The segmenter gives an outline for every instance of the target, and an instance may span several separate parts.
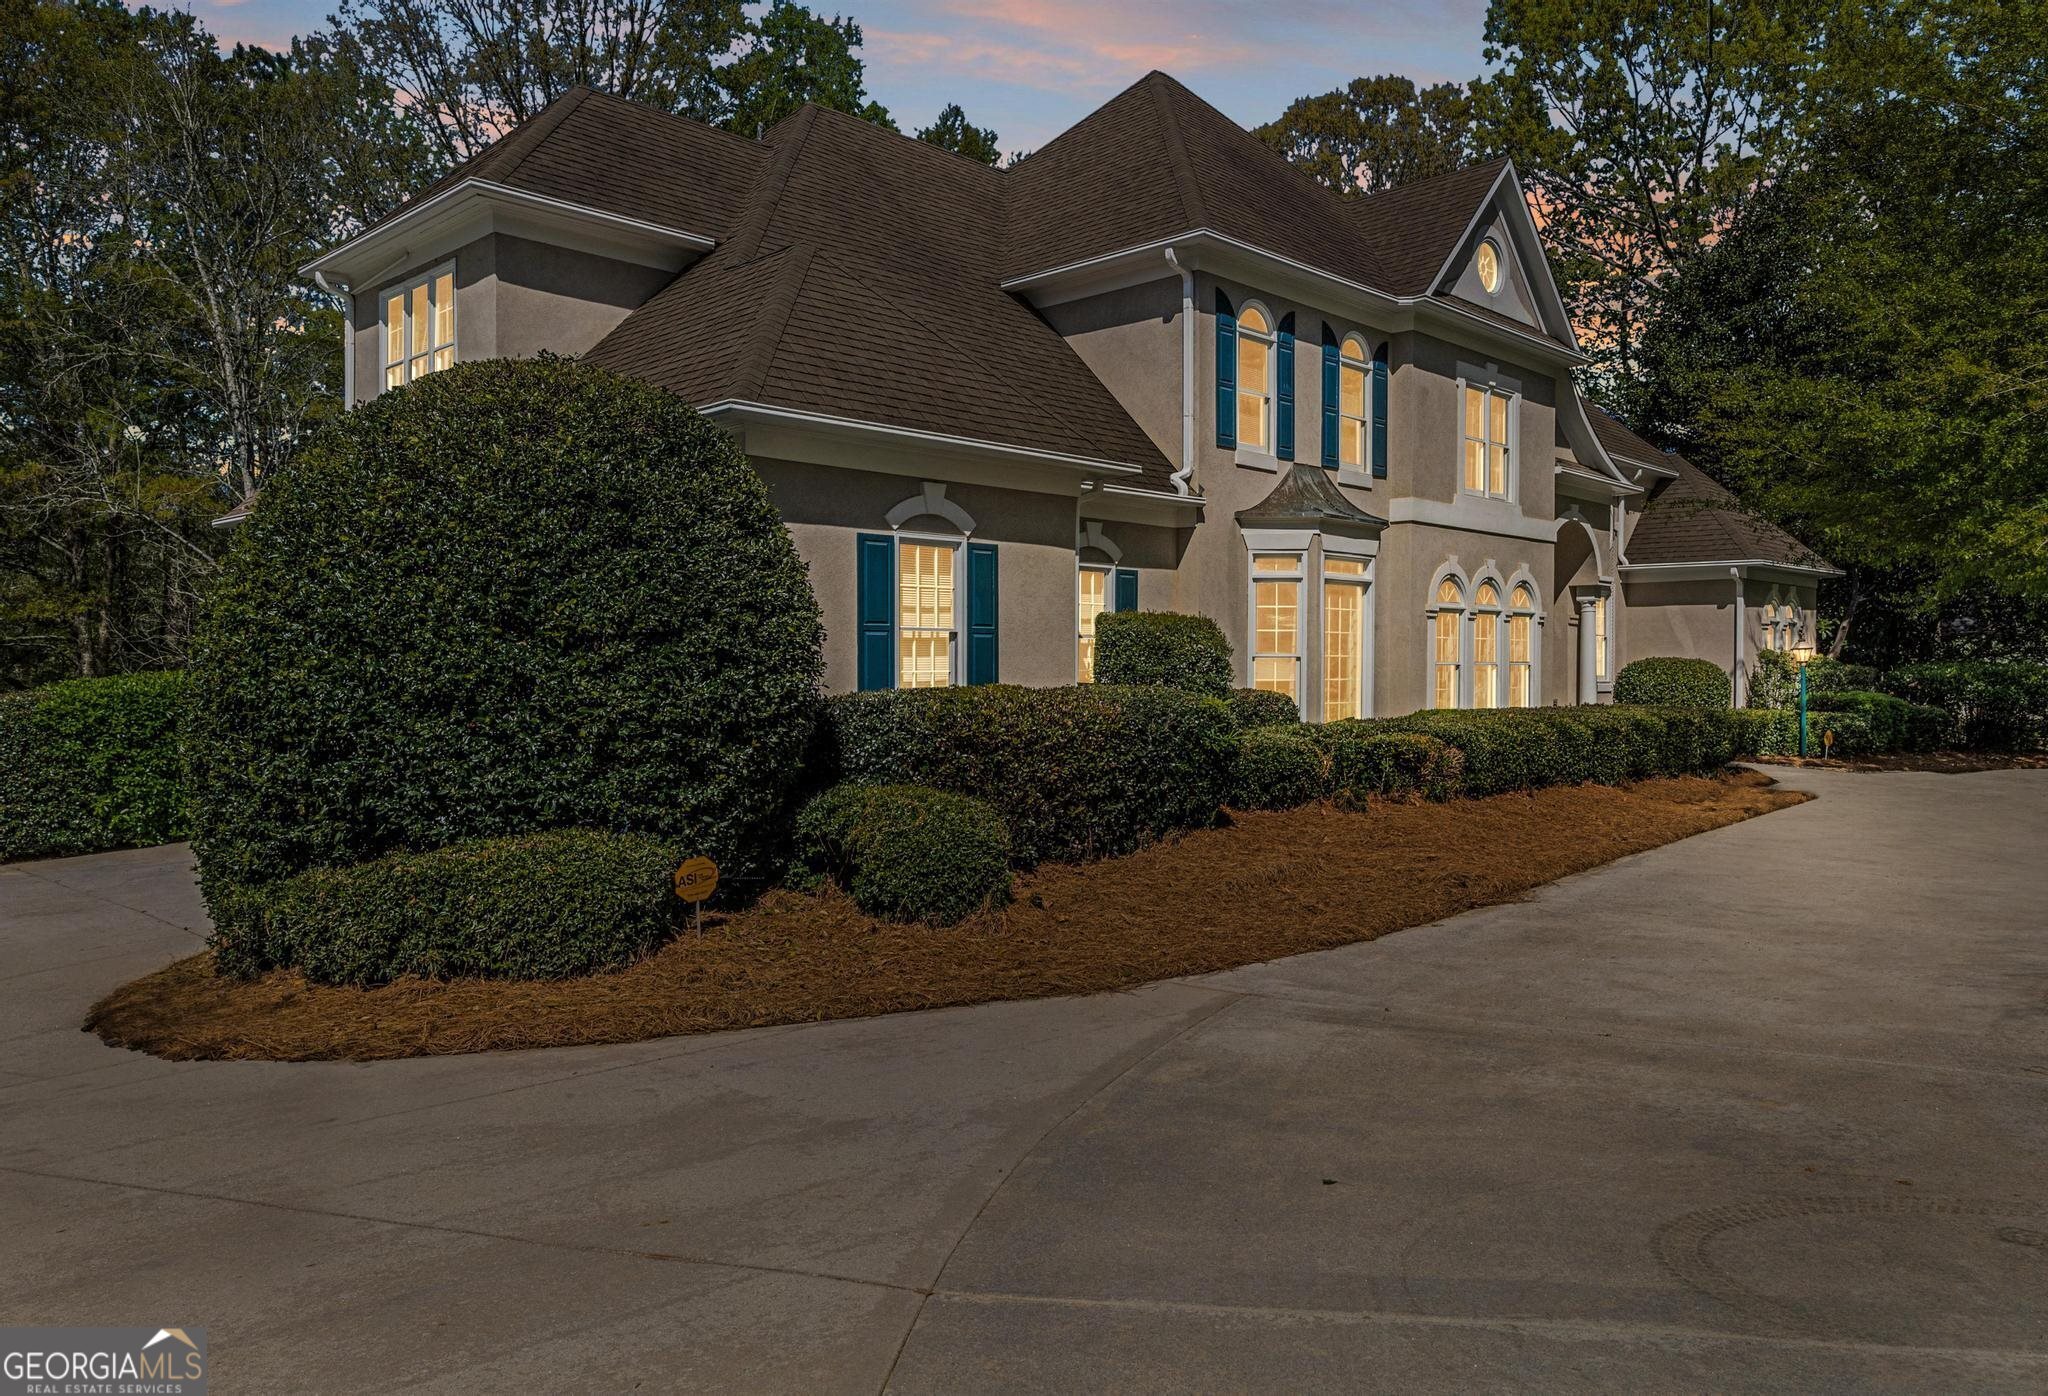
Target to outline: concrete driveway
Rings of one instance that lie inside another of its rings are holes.
[[[2044,1388],[2048,1361],[2048,771],[1935,776],[1794,772],[1821,800],[1636,857],[1499,907],[1377,942],[1133,993],[597,1048],[374,1064],[172,1064],[105,1047],[76,1026],[96,994],[198,946],[203,922],[182,849],[148,850],[0,870],[0,1321],[205,1326],[217,1392],[705,1389],[783,1391]]]

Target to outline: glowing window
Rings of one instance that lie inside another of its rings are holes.
[[[1461,657],[1460,653],[1463,592],[1455,580],[1447,578],[1440,583],[1436,593],[1437,610],[1433,619],[1433,706],[1439,708],[1459,707]]]
[[[1366,563],[1360,559],[1325,557],[1323,594],[1324,668],[1323,720],[1334,721],[1362,716],[1364,708],[1365,655],[1367,642],[1365,616]]]
[[[384,304],[385,388],[391,388],[453,365],[456,331],[455,293],[452,268],[442,268],[386,295]]]
[[[1512,614],[1507,618],[1508,641],[1508,686],[1507,705],[1511,707],[1530,707],[1533,701],[1532,643],[1534,596],[1528,585],[1518,584],[1511,594]]]
[[[1497,389],[1467,384],[1464,390],[1463,425],[1463,487],[1467,492],[1499,497],[1507,496],[1511,475],[1511,428],[1513,395]]]
[[[1369,370],[1365,345],[1357,336],[1349,336],[1343,343],[1339,361],[1339,459],[1341,464],[1363,469],[1367,465],[1368,417],[1367,413]]]
[[[1299,555],[1261,554],[1254,557],[1252,595],[1252,687],[1283,694],[1300,703],[1302,559]]]
[[[905,542],[899,547],[898,686],[905,689],[949,686],[955,682],[954,661],[956,637],[955,577],[957,549],[953,545]]]
[[[1110,578],[1110,568],[1081,565],[1078,576],[1077,632],[1077,672],[1080,683],[1094,682],[1093,672],[1096,620],[1107,607]]]
[[[1237,401],[1238,405],[1237,441],[1240,445],[1262,451],[1271,449],[1272,402],[1274,393],[1275,339],[1271,323],[1258,305],[1246,305],[1238,321]]]
[[[1481,243],[1475,258],[1475,266],[1482,288],[1490,295],[1498,290],[1501,279],[1501,265],[1498,247],[1490,240]]]

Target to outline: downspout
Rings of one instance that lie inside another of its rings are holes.
[[[1181,318],[1183,327],[1182,418],[1182,447],[1179,467],[1170,478],[1178,494],[1188,495],[1195,461],[1196,419],[1194,402],[1196,334],[1193,272],[1179,261],[1174,247],[1165,248],[1165,259],[1180,275],[1182,286]]]
[[[341,299],[344,316],[344,410],[351,410],[355,404],[355,348],[354,299],[348,283],[330,283],[324,272],[315,270],[314,279],[323,291]]]
[[[1730,568],[1734,583],[1734,603],[1733,664],[1731,675],[1733,690],[1732,703],[1735,708],[1747,707],[1746,684],[1743,677],[1745,661],[1745,605],[1743,568]]]

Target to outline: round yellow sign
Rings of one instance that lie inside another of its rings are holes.
[[[718,884],[718,870],[715,863],[707,857],[697,856],[685,860],[677,869],[674,876],[674,887],[676,895],[687,902],[698,903],[710,898],[715,892]]]

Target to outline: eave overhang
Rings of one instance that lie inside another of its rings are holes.
[[[494,230],[669,270],[680,270],[716,244],[709,235],[638,219],[476,178],[465,179],[319,256],[300,270],[331,291],[369,290],[383,277],[441,256]]]
[[[1844,575],[1842,570],[1826,564],[1804,565],[1761,559],[1730,559],[1656,563],[1623,563],[1619,570],[1625,580],[1674,581],[1724,580],[1737,576],[1812,581]]]

